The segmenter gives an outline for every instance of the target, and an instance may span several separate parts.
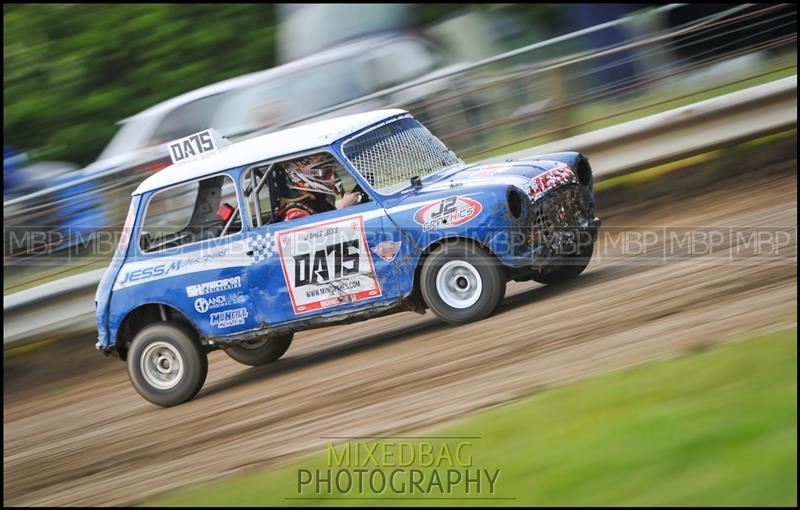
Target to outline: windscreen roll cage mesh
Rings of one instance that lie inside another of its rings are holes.
[[[411,178],[417,176],[421,178],[450,166],[464,163],[437,138],[411,116],[405,116],[390,121],[346,141],[341,148],[345,156],[364,179],[380,194],[389,194],[409,185]]]

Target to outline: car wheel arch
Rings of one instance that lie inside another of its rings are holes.
[[[125,361],[130,344],[138,332],[147,326],[166,320],[182,323],[191,330],[196,341],[199,337],[198,329],[185,313],[173,306],[165,303],[153,302],[140,305],[129,311],[121,321],[115,337],[115,348],[121,360]]]

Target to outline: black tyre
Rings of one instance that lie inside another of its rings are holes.
[[[195,341],[193,332],[187,327],[179,323],[168,321],[149,325],[142,329],[134,338],[127,356],[128,373],[132,384],[140,395],[154,404],[165,407],[173,406],[190,400],[197,394],[203,385],[207,375],[208,363],[206,354],[200,345]]]
[[[504,296],[506,283],[503,271],[496,259],[483,248],[476,244],[460,241],[443,245],[434,250],[425,260],[420,275],[420,285],[423,298],[429,308],[444,321],[454,325],[480,320],[490,315],[497,307]]]
[[[591,259],[593,252],[593,243],[588,243],[577,253],[566,257],[567,261],[563,264],[552,265],[546,268],[541,272],[535,272],[532,278],[536,281],[543,284],[552,285],[573,279],[580,275],[588,265]]]
[[[255,366],[263,365],[277,360],[287,351],[291,344],[293,339],[293,331],[286,334],[239,343],[226,348],[225,351],[230,357],[238,362],[248,365]]]

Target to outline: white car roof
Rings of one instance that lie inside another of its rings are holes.
[[[152,175],[143,181],[131,195],[136,195],[214,174],[222,171],[252,163],[273,159],[307,150],[324,147],[355,132],[392,117],[408,115],[407,111],[399,109],[388,109],[356,114],[312,123],[256,137],[221,148],[218,152],[205,158],[172,165]]]

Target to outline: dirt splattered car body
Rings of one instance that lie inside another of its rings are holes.
[[[173,160],[183,160],[145,180],[134,193],[121,244],[97,292],[98,348],[127,360],[132,381],[145,398],[164,406],[190,399],[203,384],[206,368],[191,372],[189,362],[204,364],[207,351],[223,347],[234,359],[254,365],[273,361],[285,352],[295,331],[337,323],[350,322],[404,310],[432,310],[445,321],[455,324],[478,320],[491,314],[503,297],[506,281],[532,279],[551,284],[578,275],[589,261],[599,222],[595,216],[591,165],[580,153],[566,152],[491,165],[466,164],[404,110],[383,110],[315,123],[229,145],[206,132],[175,142]],[[285,192],[285,169],[299,158],[322,154],[335,160],[338,175],[360,196],[357,204],[288,221],[280,218],[281,197]]]

